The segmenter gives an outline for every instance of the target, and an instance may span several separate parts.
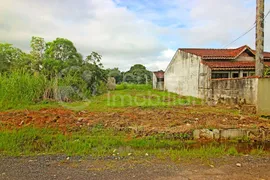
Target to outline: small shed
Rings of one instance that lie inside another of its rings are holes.
[[[162,70],[157,71],[153,72],[153,89],[164,90],[164,73],[166,73]]]

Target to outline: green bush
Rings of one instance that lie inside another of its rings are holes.
[[[98,87],[97,85],[97,95],[98,95],[108,92],[108,88],[106,83],[102,81],[101,80]]]

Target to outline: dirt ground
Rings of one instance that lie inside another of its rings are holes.
[[[0,157],[0,179],[7,180],[19,179],[36,180],[59,179],[63,180],[72,179],[148,179],[168,180],[204,179],[222,179],[235,180],[233,179],[257,180],[270,179],[270,156],[264,157],[240,156],[237,157],[225,156],[221,158],[205,160],[188,160],[177,162],[173,162],[165,160],[159,160],[151,158],[132,158],[117,160],[108,158],[108,159],[99,160],[88,158],[57,156],[48,156],[22,157]],[[76,111],[60,108],[52,108],[37,110],[24,110],[0,112],[0,129],[15,129],[30,126],[55,128],[60,130],[64,133],[69,133],[85,127],[92,127],[96,125],[101,124],[106,127],[116,128],[120,130],[127,129],[143,135],[148,135],[161,132],[172,133],[177,133],[188,132],[193,129],[206,127],[211,128],[255,128],[259,127],[270,128],[270,120],[251,115],[247,116],[237,114],[234,110],[226,107],[186,106],[181,107],[165,108],[124,108],[114,109],[104,112]]]
[[[75,179],[85,180],[104,179],[115,179],[119,180],[123,179],[134,179],[139,180],[143,179],[174,180],[193,180],[197,179],[204,180],[218,179],[237,180],[257,180],[270,179],[270,157],[257,158],[252,156],[232,157],[226,157],[203,161],[199,160],[179,162],[163,161],[149,158],[145,159],[108,160],[81,159],[78,157],[70,158],[63,156],[40,156],[36,157],[22,157],[18,158],[4,157],[0,158],[0,180],[15,180],[19,179],[24,180],[37,180],[58,179],[62,180]]]
[[[14,111],[0,112],[0,127],[11,129],[28,126],[45,127],[56,128],[66,132],[75,131],[83,127],[91,127],[100,124],[104,125],[106,127],[110,127],[118,129],[129,129],[141,134],[146,135],[162,132],[171,133],[176,133],[187,132],[194,129],[201,128],[257,128],[259,127],[270,128],[270,123],[269,119],[266,119],[253,115],[246,116],[237,114],[227,107],[191,106],[180,106],[182,107],[164,108],[125,108],[115,109],[105,112],[76,111],[60,108],[43,109],[34,111],[35,110]]]

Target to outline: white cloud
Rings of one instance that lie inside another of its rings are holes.
[[[156,58],[154,62],[155,63],[146,63],[145,66],[150,70],[154,71],[161,70],[165,70],[175,53],[176,51],[177,50],[167,49],[161,52],[159,56],[155,57]]]
[[[197,47],[211,47],[215,46],[219,48],[231,42],[252,27],[255,21],[256,7],[255,5],[256,1],[252,0],[207,0],[201,1],[197,0],[193,0],[192,6],[190,8],[189,20],[189,24],[188,28],[180,29],[181,33],[184,40],[188,46]],[[238,40],[229,46],[241,46],[245,44],[249,45],[254,48],[255,42],[255,29],[242,38]],[[266,18],[265,31],[265,49],[270,51],[270,26]],[[266,1],[265,12],[267,12],[270,8],[270,1],[268,0]]]
[[[102,54],[105,67],[119,67],[123,70],[127,70],[131,66],[137,63],[143,64],[152,70],[165,69],[172,57],[178,47],[220,47],[228,43],[245,31],[255,22],[255,0],[173,0],[169,1],[165,0],[150,1],[120,0],[82,0],[78,1],[70,0],[22,0],[18,1],[14,0],[0,0],[0,36],[1,42],[9,42],[24,50],[29,50],[30,40],[32,36],[39,36],[44,37],[47,42],[53,40],[57,37],[63,37],[71,40],[82,54],[87,55],[92,51],[96,51]],[[235,47],[247,44],[254,48],[255,31],[253,31],[235,43],[229,46]],[[267,17],[265,27],[265,49],[270,51],[270,17]],[[270,0],[266,0],[265,12],[270,9]]]
[[[166,48],[158,39],[158,31],[159,27],[150,22],[137,18],[137,16],[123,7],[117,7],[112,1],[108,0],[101,1],[97,0],[89,1],[85,0],[78,3],[74,1],[58,1],[32,0],[28,1],[24,0],[18,1],[13,0],[6,2],[1,2],[0,15],[0,30],[0,40],[10,42],[19,47],[25,50],[29,50],[29,42],[32,36],[40,36],[45,38],[48,42],[58,37],[62,37],[67,38],[74,42],[79,51],[86,55],[92,51],[96,51],[103,55],[103,63],[108,67],[120,66],[121,69],[127,69],[126,64],[132,65],[146,60],[148,64],[152,60],[145,57],[153,56]]]
[[[167,58],[171,59],[174,55],[175,54],[175,50],[169,49],[165,50],[161,52],[161,57]]]

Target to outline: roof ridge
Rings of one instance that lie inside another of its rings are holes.
[[[244,45],[236,48],[179,48],[177,49],[188,50],[199,50],[197,49],[202,50],[235,50],[240,49],[246,47],[250,48],[251,49],[248,45]]]
[[[179,48],[177,49],[186,50],[199,50],[197,49],[202,50],[235,50],[231,48],[232,49],[226,48],[228,49],[225,48],[221,49],[223,48],[218,49],[220,48]]]
[[[254,50],[247,45],[244,45],[237,48],[218,49],[216,48],[178,48],[179,51],[181,51],[199,56],[206,59],[224,59],[228,58],[229,59],[233,59],[238,58],[241,54],[247,50],[251,52],[254,56],[255,54],[255,50]],[[264,57],[265,59],[268,58],[270,59],[270,52],[268,52],[264,51]]]

